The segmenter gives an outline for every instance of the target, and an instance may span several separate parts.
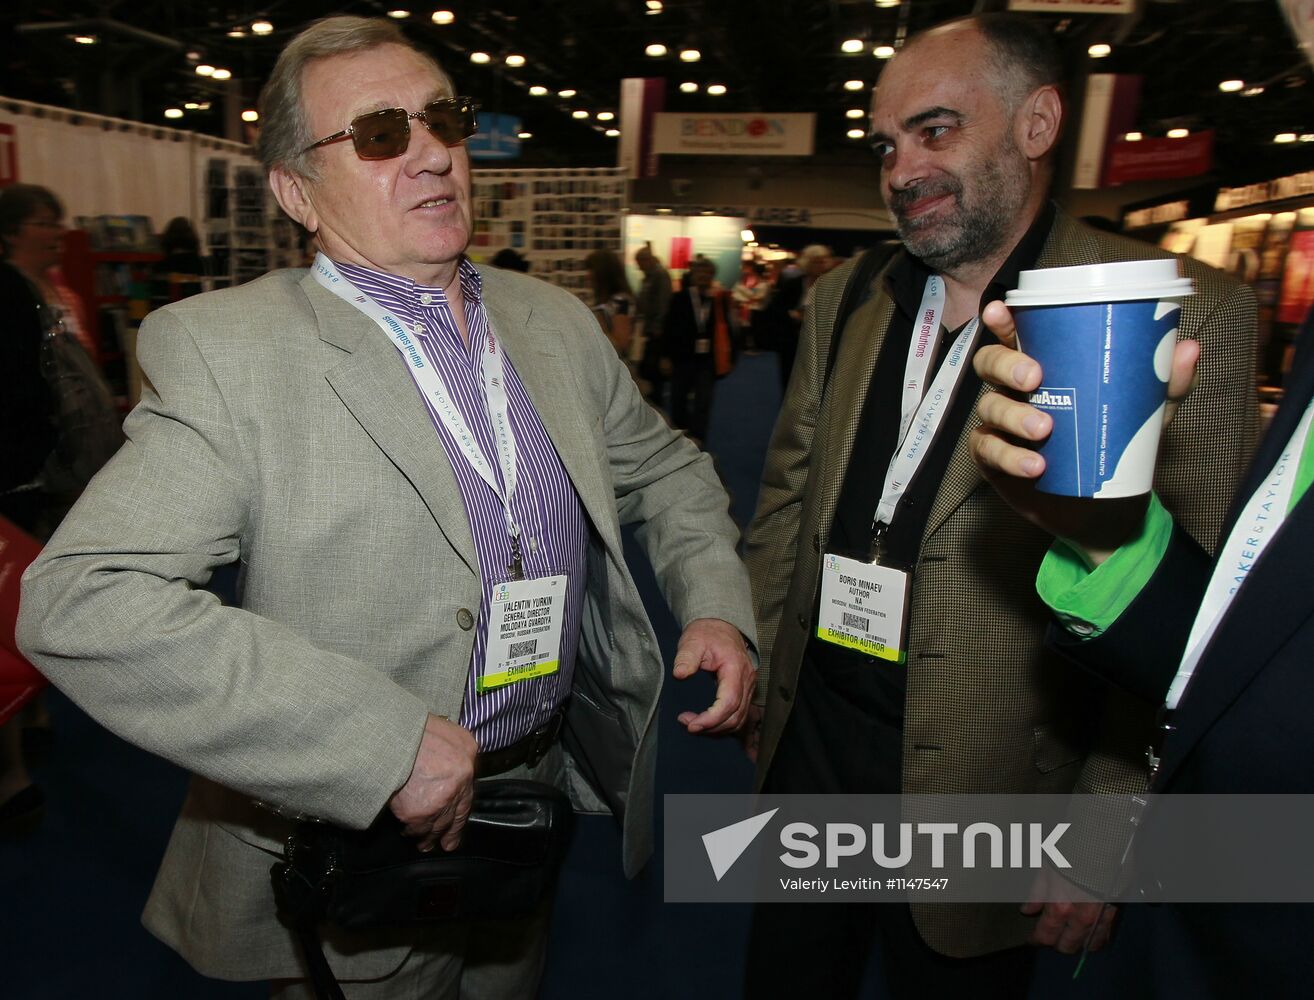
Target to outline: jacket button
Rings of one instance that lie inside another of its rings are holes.
[[[784,685],[778,685],[778,694],[786,702],[790,701],[792,696],[792,692],[790,688]]]
[[[796,620],[799,627],[806,630],[807,626],[807,619],[805,615],[801,613],[796,615]]]
[[[457,611],[456,619],[458,626],[463,630],[468,631],[473,627],[474,621],[474,616],[467,608],[462,608]]]

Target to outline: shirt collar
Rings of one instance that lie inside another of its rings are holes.
[[[1039,257],[1054,222],[1056,210],[1053,202],[1047,200],[1027,231],[988,285],[981,300],[980,307],[996,299],[1002,299],[1007,291],[1016,288],[1020,271],[1032,268]],[[919,259],[914,257],[905,250],[897,256],[887,275],[888,291],[897,306],[910,317],[916,313],[928,278],[934,273]]]
[[[420,284],[409,278],[350,263],[334,261],[335,265],[348,280],[357,285],[365,284],[372,291],[376,289],[394,298],[411,309],[441,307],[448,305],[447,293],[440,287]],[[482,279],[477,269],[469,259],[462,254],[458,264],[458,277],[461,283],[462,298],[467,304],[478,304],[482,299]]]

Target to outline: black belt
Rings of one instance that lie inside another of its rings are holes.
[[[485,778],[502,774],[522,765],[533,767],[544,758],[559,734],[564,718],[564,709],[559,708],[545,724],[513,744],[496,750],[481,752],[476,756],[475,769],[475,778]]]

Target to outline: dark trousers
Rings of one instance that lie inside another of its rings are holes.
[[[670,411],[673,425],[688,432],[692,436],[702,443],[706,440],[715,385],[715,376],[711,358],[676,363],[670,380],[671,398]]]

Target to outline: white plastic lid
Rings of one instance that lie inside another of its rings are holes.
[[[1178,261],[1174,257],[1148,260],[1039,269],[1020,272],[1018,288],[1005,294],[1005,304],[1011,307],[1040,306],[1174,298],[1190,295],[1194,292],[1192,280],[1178,276]]]

